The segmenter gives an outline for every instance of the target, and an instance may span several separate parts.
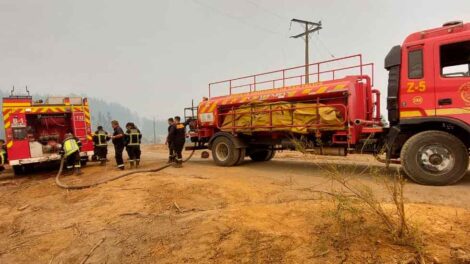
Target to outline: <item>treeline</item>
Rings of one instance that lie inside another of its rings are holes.
[[[118,120],[123,128],[127,122],[134,122],[141,131],[143,135],[143,139],[145,143],[153,143],[154,139],[154,123],[152,119],[141,117],[136,113],[131,111],[130,109],[120,104],[107,102],[101,99],[93,98],[88,98],[89,102],[93,129],[96,129],[97,125],[102,125],[108,132],[112,132],[111,123],[112,120]],[[167,133],[167,125],[165,120],[155,120],[155,134],[157,143],[162,143]]]
[[[128,108],[118,103],[108,102],[98,98],[88,97],[90,107],[92,126],[92,130],[95,130],[98,125],[102,125],[108,132],[112,132],[111,123],[112,120],[118,120],[124,129],[124,127],[127,122],[134,122],[139,128],[142,131],[144,143],[154,143],[154,122],[151,118],[140,117],[137,113],[133,112]],[[161,143],[163,142],[167,132],[167,124],[165,120],[155,120],[155,132],[156,142]],[[0,138],[4,138],[4,128],[3,115],[0,115]],[[48,97],[44,95],[33,94],[33,99],[35,100]],[[0,98],[7,97],[10,93],[0,90]],[[83,95],[79,95],[82,97],[87,97]],[[76,95],[68,95],[71,96],[78,96]]]

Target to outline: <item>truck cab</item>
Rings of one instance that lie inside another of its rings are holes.
[[[468,167],[468,150],[470,143],[470,23],[456,21],[446,23],[441,27],[417,32],[410,35],[406,38],[402,45],[393,47],[385,59],[385,67],[389,72],[387,106],[391,128],[397,135],[388,153],[390,158],[399,160],[407,174],[416,181],[423,183],[438,185],[456,182],[464,176]]]

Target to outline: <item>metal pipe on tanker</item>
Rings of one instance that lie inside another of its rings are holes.
[[[354,124],[357,125],[381,125],[381,122],[380,121],[372,120],[366,120],[356,119],[355,121],[354,119]]]
[[[347,152],[345,147],[318,147],[316,148],[313,149],[320,152],[318,153],[322,155],[337,156],[346,156]]]
[[[347,154],[346,147],[312,147],[314,148],[306,149],[305,152],[314,154],[318,155],[333,156],[346,156]]]
[[[338,156],[346,156],[347,152],[345,147],[312,147],[314,148],[305,149],[305,152],[319,155]],[[285,139],[283,140],[282,140],[280,145],[281,145],[283,149],[296,150],[297,144],[296,144],[290,140]]]

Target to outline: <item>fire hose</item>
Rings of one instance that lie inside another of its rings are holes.
[[[60,178],[63,171],[65,160],[64,156],[61,160],[60,167],[55,179],[56,185],[63,189],[72,190],[76,190],[89,188],[93,187],[112,181],[131,175],[138,173],[142,173],[157,172],[165,169],[173,165],[173,163],[166,164],[162,166],[156,168],[148,169],[136,170],[124,173],[111,178],[100,180],[96,182],[90,184],[70,185],[61,182]],[[196,148],[193,148],[190,154],[187,158],[183,160],[183,164],[184,163],[190,160],[195,152]]]

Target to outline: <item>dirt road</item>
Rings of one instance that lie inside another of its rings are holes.
[[[336,187],[328,177],[325,168],[332,168],[346,175],[354,175],[356,181],[369,185],[386,204],[390,199],[381,186],[381,175],[390,175],[395,169],[388,170],[368,156],[354,156],[347,158],[306,157],[293,152],[280,153],[272,162],[254,163],[247,160],[242,166],[230,168],[216,167],[212,161],[195,157],[181,169],[170,168],[158,173],[141,173],[93,188],[76,191],[68,191],[56,188],[53,177],[56,171],[43,172],[17,178],[3,176],[0,180],[0,263],[140,263],[345,263],[402,263],[415,254],[410,248],[401,246],[383,237],[381,232],[372,232],[363,227],[358,236],[351,239],[362,243],[349,243],[346,248],[333,239],[325,239],[326,233],[336,222],[328,213],[332,205],[331,201],[313,190],[326,191]],[[449,262],[452,243],[457,243],[464,250],[470,249],[470,174],[455,186],[431,187],[408,183],[405,188],[406,210],[412,221],[418,225],[426,242],[426,251],[443,263]],[[69,183],[83,183],[122,173],[109,166],[105,167],[90,164],[80,177],[70,176],[63,179]],[[150,168],[162,164],[167,160],[164,146],[145,146],[144,151],[143,168]],[[381,223],[372,223],[379,231]]]

